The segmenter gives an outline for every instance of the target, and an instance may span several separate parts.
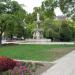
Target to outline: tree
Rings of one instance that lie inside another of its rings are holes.
[[[60,8],[62,11],[66,16],[71,18],[75,16],[75,12],[74,14],[75,10],[75,0],[52,0],[55,2],[53,4],[55,5],[54,9],[56,7],[60,7]]]
[[[42,14],[44,14],[45,18],[49,18],[53,19],[54,17],[54,7],[53,0],[45,0],[44,2],[43,0],[41,7],[41,11],[43,11]]]
[[[11,40],[12,40],[15,33],[14,29],[15,31],[15,27],[17,24],[16,17],[14,15],[10,14],[8,15],[10,16],[8,20],[7,19],[8,25],[6,26],[5,33],[4,31],[5,36]]]
[[[59,41],[60,34],[59,33],[59,29],[61,25],[61,22],[59,21],[53,20],[55,19],[46,18],[42,24],[41,23],[41,27],[44,31],[44,37],[47,38],[49,37],[50,39],[50,37],[57,41],[58,39]]]
[[[38,12],[40,15],[40,20],[44,22],[44,21],[46,18],[53,19],[54,19],[54,7],[53,0],[46,0],[44,1],[43,1],[41,6],[39,7],[35,7],[33,13],[32,13],[34,20],[36,20],[36,16]]]
[[[11,0],[0,0],[0,2],[6,2]]]
[[[53,29],[50,28],[46,30],[44,34],[45,37],[52,40],[50,41],[53,41],[54,37],[54,33]]]
[[[74,14],[75,10],[75,0],[46,0],[42,2],[41,9],[41,13],[42,13],[46,16],[44,17],[54,18],[54,8],[59,7],[62,11],[63,13],[69,17],[71,16],[71,17],[75,16],[75,12]]]
[[[71,21],[73,22],[70,21],[68,22],[72,32],[72,41],[75,41],[75,22]]]
[[[7,25],[9,24],[8,21],[10,19],[10,15],[5,14],[1,14],[0,17],[0,46],[2,42],[1,43],[2,39],[2,35],[5,30]]]
[[[60,41],[71,41],[72,39],[72,32],[70,27],[67,21],[66,21],[62,22],[62,24],[60,30]]]
[[[4,1],[5,3],[0,2],[0,16],[1,14],[0,19],[0,43],[1,45],[2,35],[4,31],[7,35],[8,36],[10,36],[11,40],[14,34],[14,31],[15,25],[19,25],[17,26],[21,25],[21,26],[24,30],[24,25],[23,21],[26,15],[26,11],[15,1],[10,1],[12,0],[8,1]]]
[[[28,13],[30,14],[26,14],[25,20],[26,24],[30,24],[31,22],[31,24],[35,21],[37,20],[35,20],[36,16],[35,14]]]

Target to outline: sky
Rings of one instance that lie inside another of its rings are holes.
[[[15,0],[17,1],[21,4],[24,4],[26,6],[24,7],[25,9],[28,13],[32,13],[33,12],[33,8],[37,6],[37,7],[41,6],[42,1],[45,1],[43,0]]]
[[[63,12],[61,11],[59,7],[56,7],[54,10],[55,15],[58,16],[64,16]]]
[[[43,0],[15,0],[20,3],[18,4],[24,4],[25,5],[24,9],[29,13],[32,13],[33,12],[33,8],[36,7],[42,6],[41,5],[42,1],[45,1]],[[54,12],[56,16],[60,16],[63,15],[63,14],[59,7],[56,7],[54,10]]]

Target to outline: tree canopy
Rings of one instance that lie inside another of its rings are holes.
[[[26,11],[22,8],[20,4],[17,3],[19,2],[13,1],[9,0],[11,1],[2,1],[6,3],[4,3],[0,2],[0,44],[1,42],[1,38],[3,33],[4,33],[9,36],[12,36],[11,39],[13,36],[13,35],[17,34],[15,30],[16,30],[16,25],[18,29],[18,26],[20,26],[19,29],[21,29],[19,30],[24,29],[24,24],[23,20],[24,20],[26,15]],[[15,32],[14,33],[14,31],[15,31]],[[23,32],[21,32],[21,33],[22,33]],[[19,32],[20,32],[20,31],[19,31]]]
[[[27,13],[19,3],[15,1],[7,0],[1,0],[0,3],[0,44],[1,42],[1,38],[3,33],[5,33],[5,35],[6,37],[11,39],[12,40],[14,35],[15,36],[18,38],[24,37],[25,38],[32,38],[32,36],[33,32],[36,27],[36,18],[37,20],[36,16],[38,12],[40,14],[40,18],[41,22],[39,26],[40,26],[40,27],[43,31],[44,38],[53,39],[51,40],[58,41],[69,41],[73,39],[74,41],[75,37],[75,22],[74,24],[75,16],[75,1],[73,0],[45,0],[43,1],[41,6],[39,7],[35,7],[33,13]],[[55,20],[54,8],[55,9],[57,7],[59,7],[62,11],[67,17],[71,17],[73,20],[73,22],[65,20],[65,18],[62,22],[62,20]],[[67,28],[67,32],[66,30]]]

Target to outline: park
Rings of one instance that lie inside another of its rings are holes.
[[[73,75],[75,74],[74,69],[75,69],[74,65],[75,67],[74,61],[75,63],[75,55],[74,57],[75,51],[75,12],[75,1],[71,0],[72,1],[63,0],[65,1],[59,0],[43,0],[41,4],[41,6],[32,8],[34,9],[32,13],[28,13],[24,8],[25,6],[24,4],[20,4],[18,1],[14,0],[1,0],[0,3],[0,75]],[[69,66],[70,68],[67,67]]]

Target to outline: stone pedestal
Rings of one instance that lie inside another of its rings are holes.
[[[42,39],[43,37],[43,33],[41,29],[35,29],[33,33],[33,39]]]

